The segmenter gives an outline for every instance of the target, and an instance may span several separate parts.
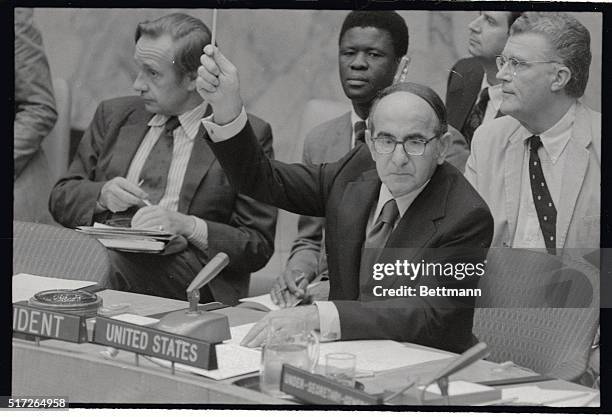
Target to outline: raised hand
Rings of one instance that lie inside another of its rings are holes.
[[[240,93],[240,89],[238,72],[236,68],[224,55],[219,52],[218,48],[209,44],[205,46],[203,54],[200,59],[202,65],[198,69],[198,76],[196,80],[196,87],[199,94],[213,107],[213,121],[221,126],[234,120],[241,112],[243,105]]]

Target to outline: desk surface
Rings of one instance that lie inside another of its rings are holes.
[[[134,353],[122,351],[112,359],[107,359],[99,353],[107,348],[93,344],[74,344],[57,340],[43,340],[38,347],[32,342],[13,339],[13,369],[12,373],[13,395],[49,395],[68,396],[70,403],[190,404],[294,404],[288,401],[274,398],[252,390],[231,384],[241,377],[218,381],[191,374],[178,372],[174,375],[142,357],[136,366]],[[108,290],[99,293],[106,304],[129,303],[134,314],[149,315],[182,309],[188,306],[186,302],[123,292]],[[398,384],[393,380],[405,378],[406,373],[424,378],[444,366],[440,361],[419,365],[415,365],[400,372],[391,372],[378,376],[371,382],[379,386]],[[496,365],[485,361],[481,361],[457,375],[462,379],[475,381],[487,379]],[[219,310],[227,315],[232,326],[253,322],[265,313],[238,308]],[[564,381],[556,380],[536,383],[542,388],[576,390],[590,390],[585,387]],[[527,371],[515,370],[511,376],[529,375]],[[598,400],[590,405],[598,406]]]

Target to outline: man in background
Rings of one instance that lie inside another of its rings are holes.
[[[14,13],[15,48],[14,52],[15,76],[14,80],[15,94],[14,139],[14,219],[23,221],[53,223],[46,203],[52,186],[48,162],[41,146],[43,141],[51,131],[57,119],[52,81],[49,65],[44,50],[41,34],[34,24],[32,8],[16,8]]]
[[[485,121],[493,119],[502,115],[499,111],[502,98],[501,84],[496,77],[497,69],[495,61],[497,55],[501,54],[508,37],[509,29],[521,12],[493,11],[484,11],[468,25],[470,33],[468,48],[471,57],[459,60],[453,67],[450,73],[447,84],[446,103],[448,113],[449,123],[462,132],[469,146],[475,129]]]
[[[139,69],[134,88],[140,95],[107,100],[100,105],[90,126],[85,133],[69,171],[56,184],[51,195],[50,208],[56,220],[67,227],[91,225],[94,221],[169,232],[180,238],[175,241],[184,243],[163,254],[131,253],[109,250],[113,270],[109,285],[113,289],[142,293],[169,298],[185,299],[186,288],[203,266],[219,251],[229,254],[230,264],[220,275],[201,291],[201,301],[215,300],[232,305],[248,294],[249,274],[263,267],[273,252],[276,210],[234,192],[217,161],[204,140],[206,133],[199,121],[210,110],[196,90],[195,84],[201,51],[211,38],[210,30],[199,20],[185,14],[177,13],[138,24],[134,57]],[[256,117],[248,116],[267,155],[272,155],[272,137],[270,125]]]

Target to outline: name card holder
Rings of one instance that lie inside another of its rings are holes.
[[[340,383],[322,375],[313,374],[305,370],[284,363],[281,374],[281,381],[280,390],[293,396],[306,403],[312,404],[333,405],[377,405],[382,404],[382,397],[378,395],[372,395]]]
[[[39,346],[41,338],[47,339],[48,338],[57,339],[77,343],[83,343],[88,342],[86,323],[86,318],[81,316],[30,306],[24,300],[13,304],[13,332],[33,336],[37,346]]]
[[[128,351],[135,353],[135,364],[139,367],[139,355],[145,355],[169,361],[172,374],[175,374],[175,362],[184,364],[208,370],[213,370],[218,368],[215,345],[204,341],[183,336],[159,330],[151,327],[134,324],[98,315],[94,329],[94,343]]]

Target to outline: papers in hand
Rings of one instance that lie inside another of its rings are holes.
[[[131,228],[110,226],[98,223],[95,223],[93,227],[87,226],[79,226],[76,230],[94,237],[100,241],[105,247],[122,251],[153,253],[159,253],[163,251],[168,241],[169,242],[173,235],[167,232],[145,229],[135,229]]]

